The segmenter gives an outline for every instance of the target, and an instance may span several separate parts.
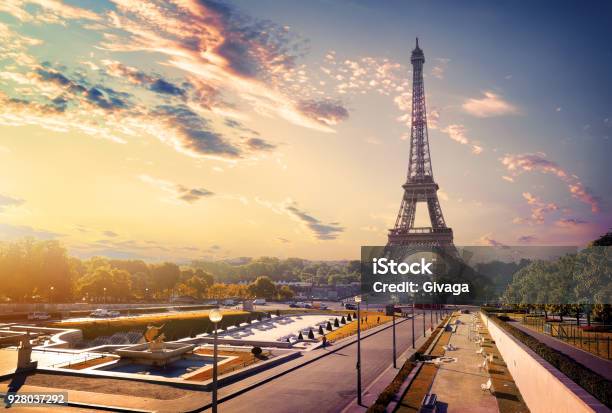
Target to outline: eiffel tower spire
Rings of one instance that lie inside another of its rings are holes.
[[[453,234],[452,229],[447,227],[442,212],[437,195],[438,187],[434,180],[429,145],[423,76],[424,54],[416,38],[416,48],[412,52],[411,61],[413,69],[412,115],[409,164],[406,183],[402,186],[404,190],[404,194],[394,228],[389,231],[388,240],[388,246],[439,246],[444,247],[453,246]],[[431,227],[414,227],[417,202],[426,202],[431,223]]]

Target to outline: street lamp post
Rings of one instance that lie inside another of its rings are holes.
[[[357,305],[357,316],[358,320],[357,329],[357,361],[356,365],[357,375],[357,391],[358,405],[362,405],[361,375],[361,350],[360,346],[361,320],[360,310],[361,296],[357,295],[359,296],[355,296],[355,301]]]
[[[218,360],[218,354],[217,331],[218,323],[222,320],[223,316],[220,310],[216,309],[212,309],[209,314],[209,319],[214,325],[213,353],[213,371],[212,394],[212,412],[217,413],[217,390]]]
[[[413,297],[412,310],[412,324],[411,322],[412,328],[412,345],[413,349],[416,348],[415,345],[415,324],[414,326],[415,320],[415,311],[414,307],[415,305],[415,301]]]
[[[430,327],[432,330],[433,332],[433,301],[432,299],[432,303],[430,307]]]
[[[104,303],[105,305],[106,303],[106,294],[107,288],[105,287],[103,288],[104,294],[104,299],[103,297]]]
[[[50,289],[49,299],[49,303],[52,303],[53,302],[53,298],[54,286],[51,286]]]
[[[393,295],[391,298],[392,308],[393,306],[392,315],[392,329],[393,351],[393,368],[397,368],[397,361],[396,340],[396,325],[395,306],[398,301],[398,300],[397,296]]]
[[[422,309],[423,321],[423,337],[427,336],[426,335],[426,314],[424,304]]]

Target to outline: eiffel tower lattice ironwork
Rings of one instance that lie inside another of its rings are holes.
[[[388,246],[414,246],[453,247],[453,230],[447,227],[441,209],[437,194],[439,188],[433,177],[428,135],[423,75],[423,67],[425,60],[424,54],[416,39],[416,47],[412,52],[411,61],[413,69],[412,122],[411,126],[410,155],[407,180],[403,186],[404,194],[394,228],[389,231],[388,240]],[[432,227],[415,227],[415,218],[416,210],[418,202],[426,202]]]

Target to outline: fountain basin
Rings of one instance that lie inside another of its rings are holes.
[[[119,355],[122,359],[130,359],[133,363],[157,366],[164,366],[169,363],[179,360],[183,354],[190,352],[195,348],[195,344],[175,343],[164,343],[163,347],[152,349],[150,348],[149,343],[143,343],[122,348],[117,350],[115,354]]]

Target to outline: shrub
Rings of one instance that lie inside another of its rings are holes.
[[[350,312],[347,317],[347,321],[350,322],[352,321],[352,318]]]
[[[340,326],[338,318],[335,318],[334,321],[334,327],[338,328]]]
[[[354,311],[353,313],[353,319],[356,319],[357,317],[357,315]]]
[[[315,336],[312,330],[313,329],[310,329],[308,334],[308,338],[312,340],[313,339],[315,339]]]
[[[280,316],[280,311],[278,308],[276,311],[276,315],[279,316]]]
[[[303,340],[303,336],[301,330],[298,335],[298,340],[302,341]]]
[[[261,355],[262,353],[262,351],[261,347],[255,346],[251,349],[251,353],[256,357]]]
[[[320,325],[319,328],[318,332],[320,335],[324,335],[324,333],[322,325]]]
[[[346,320],[344,316],[343,315],[340,321],[342,324],[346,324]]]
[[[326,328],[328,331],[332,331],[332,327],[331,322],[328,321],[327,326],[326,324]]]

